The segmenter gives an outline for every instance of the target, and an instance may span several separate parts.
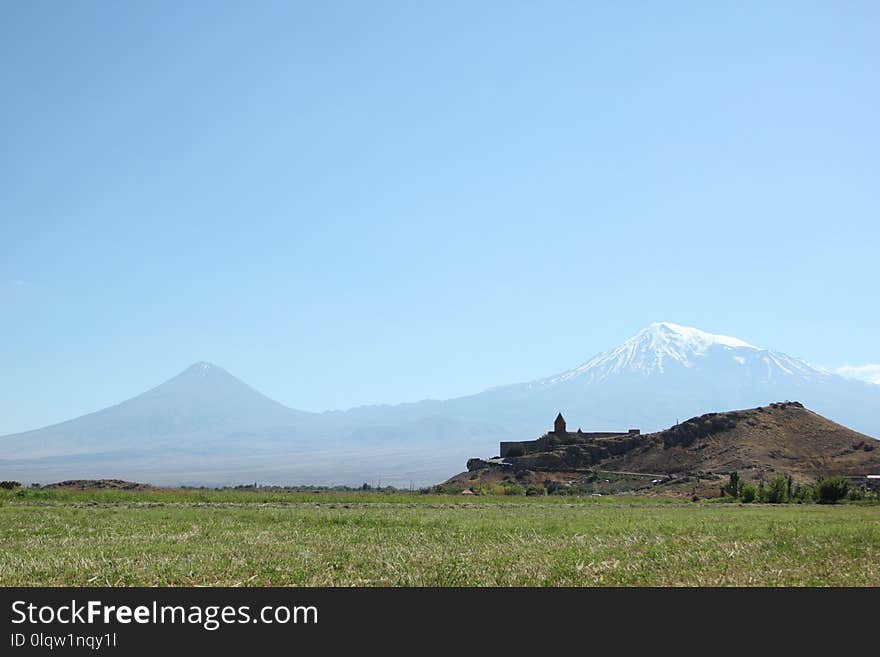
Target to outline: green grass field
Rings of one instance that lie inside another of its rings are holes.
[[[0,493],[0,585],[147,585],[461,586],[722,585],[880,585],[880,506],[762,505],[663,503],[651,498],[499,498],[389,494],[207,491],[87,492],[25,490]]]

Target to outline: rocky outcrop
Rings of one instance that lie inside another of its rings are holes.
[[[625,434],[620,436],[571,445],[561,445],[551,450],[520,456],[507,458],[506,461],[517,467],[524,467],[543,470],[574,470],[587,469],[609,459],[631,452],[647,445],[649,439],[645,436],[634,434]]]
[[[805,408],[799,402],[780,402],[761,407],[700,415],[658,433],[613,435],[569,443],[548,444],[544,451],[506,457],[503,467],[545,473],[568,473],[572,479],[590,470],[623,473],[686,475],[705,478],[737,471],[750,480],[757,480],[771,473],[781,473],[792,477],[796,483],[813,483],[820,478],[839,475],[863,478],[870,474],[880,474],[880,442],[835,423]],[[491,473],[480,459],[471,459],[467,469]]]

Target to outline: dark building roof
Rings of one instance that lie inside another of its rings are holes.
[[[560,412],[557,416],[554,423],[554,433],[561,434],[566,433],[566,424],[565,420]]]

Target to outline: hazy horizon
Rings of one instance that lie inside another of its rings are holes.
[[[355,410],[363,408],[386,406],[391,407],[427,401],[446,401],[475,395],[504,387],[553,380],[561,374],[577,372],[587,361],[577,363],[563,371],[546,373],[541,377],[528,381],[516,381],[500,382],[491,386],[452,397],[427,397],[419,399],[389,400],[343,408],[306,409],[297,407],[275,398],[263,391],[258,382],[245,381],[219,363],[208,361],[196,361],[137,393],[134,397],[151,391],[177,378],[200,368],[216,368],[235,378],[262,395],[291,409],[316,414]],[[807,364],[847,379],[871,383],[880,385],[880,380],[877,380],[877,372],[880,367],[871,365],[858,368],[843,367],[834,369],[824,368],[813,363]],[[629,337],[619,345],[614,345],[593,355],[594,357],[609,354],[626,342],[637,339],[639,334],[657,325],[671,325],[678,329],[702,331],[697,327],[687,327],[667,322],[655,322],[645,327],[637,334]],[[721,339],[722,344],[741,344],[748,347],[783,354],[784,351],[765,346],[751,345],[733,336],[709,333],[708,336]],[[105,409],[90,409],[71,418],[63,418],[62,422]],[[53,425],[57,423],[16,431],[0,433],[0,436],[12,434]],[[130,400],[126,397],[106,406],[109,408]],[[90,382],[81,382],[87,386]],[[768,398],[767,403],[774,401]],[[730,342],[726,338],[734,338]]]
[[[736,337],[714,334],[669,322],[650,324],[623,343],[570,370],[529,382],[500,386],[470,396],[405,404],[362,407],[334,413],[306,413],[278,403],[221,367],[204,362],[194,364],[167,381],[119,404],[49,427],[5,437],[0,443],[0,465],[8,478],[44,483],[65,479],[120,479],[177,485],[220,485],[255,480],[274,483],[351,484],[378,479],[400,485],[443,481],[475,455],[497,454],[498,442],[541,435],[560,411],[574,427],[595,431],[626,432],[635,427],[648,434],[708,413],[752,408],[794,399],[809,410],[866,437],[879,436],[880,385],[841,378],[781,352],[760,348]]]

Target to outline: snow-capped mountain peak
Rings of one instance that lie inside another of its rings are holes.
[[[761,378],[769,379],[775,376],[793,376],[806,377],[827,376],[825,372],[802,361],[783,354],[760,348],[736,337],[709,333],[700,329],[667,322],[654,322],[616,348],[599,354],[580,366],[556,376],[540,381],[540,385],[555,384],[577,378],[586,382],[599,381],[616,374],[635,373],[647,376],[666,373],[671,368],[701,369],[728,366],[751,369]]]
[[[740,339],[734,337],[709,333],[696,328],[684,326],[669,322],[654,322],[638,333],[632,340],[649,338],[653,343],[661,345],[673,344],[700,353],[714,345],[720,345],[735,348],[741,348],[758,349],[758,348]]]

